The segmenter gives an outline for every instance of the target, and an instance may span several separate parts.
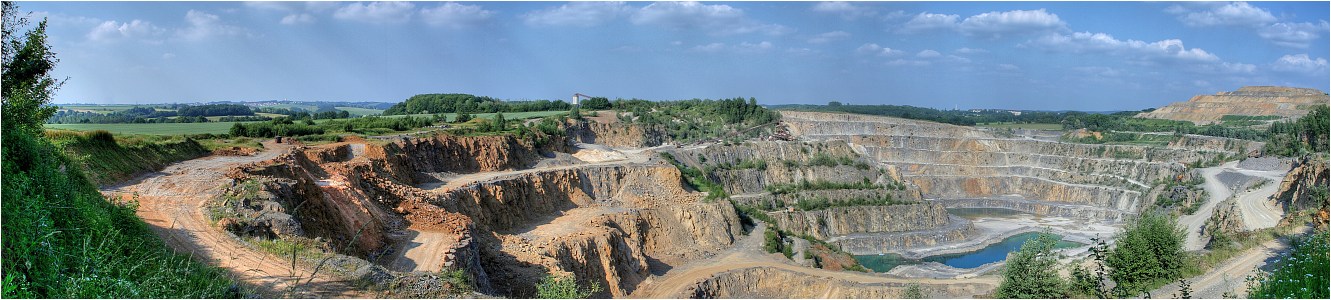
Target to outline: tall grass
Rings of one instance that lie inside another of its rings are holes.
[[[200,263],[187,256],[174,253],[134,214],[137,204],[133,199],[114,202],[104,198],[82,172],[48,140],[25,132],[5,132],[1,155],[3,162],[2,224],[3,261],[3,298],[232,298],[240,296],[232,281],[223,270]]]
[[[190,138],[143,135],[133,135],[117,137],[106,131],[77,132],[48,130],[46,134],[51,141],[83,169],[94,184],[105,185],[129,179],[137,174],[153,171],[175,162],[200,157],[208,154],[209,150],[194,140]]]

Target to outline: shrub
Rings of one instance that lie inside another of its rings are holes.
[[[1140,216],[1121,231],[1116,238],[1117,244],[1109,252],[1105,262],[1110,269],[1109,275],[1117,284],[1114,290],[1117,295],[1122,297],[1138,295],[1179,278],[1187,260],[1186,254],[1183,250],[1184,232],[1175,226],[1176,222],[1172,216],[1158,213],[1148,213]]]
[[[588,287],[583,287],[578,284],[575,277],[570,275],[564,276],[546,275],[537,285],[537,298],[546,299],[576,299],[587,298],[601,291],[601,286],[597,283],[591,283]]]
[[[997,298],[1017,298],[1024,299],[1047,298],[1068,298],[1067,282],[1057,274],[1058,255],[1053,249],[1057,241],[1047,230],[1036,238],[1023,244],[1020,250],[1008,257],[1003,274],[1003,280],[993,295]]]

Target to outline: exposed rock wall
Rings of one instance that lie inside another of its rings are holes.
[[[340,248],[355,240],[355,246],[350,250],[352,254],[363,255],[381,250],[386,244],[385,236],[392,218],[383,208],[372,201],[370,197],[358,190],[341,185],[332,186],[319,180],[316,174],[327,174],[324,170],[310,160],[304,152],[293,152],[279,156],[274,160],[242,167],[240,172],[233,173],[232,177],[241,181],[252,178],[263,182],[263,191],[284,200],[286,205],[280,209],[274,208],[269,211],[288,213],[298,222],[302,235],[324,238],[332,243],[334,247]]]
[[[836,207],[813,211],[781,211],[769,213],[780,228],[799,234],[805,234],[824,240],[837,236],[860,233],[896,232],[929,229],[947,225],[949,218],[944,206],[937,204],[913,204],[909,205]]]
[[[825,199],[832,203],[838,203],[861,199],[880,199],[884,197],[890,197],[894,200],[909,202],[920,202],[922,198],[918,190],[914,189],[899,190],[878,188],[880,189],[820,190],[806,190],[783,194],[765,194],[746,197],[735,197],[731,199],[740,204],[764,208],[771,208],[776,209],[794,206],[802,199]]]
[[[1316,209],[1327,210],[1328,201],[1326,192],[1328,185],[1328,162],[1321,158],[1319,154],[1306,157],[1299,161],[1295,165],[1282,181],[1274,197],[1275,202],[1285,208],[1286,213],[1306,209]]]
[[[508,230],[551,214],[581,206],[588,206],[597,201],[613,201],[626,207],[647,207],[694,202],[698,200],[698,196],[683,187],[678,170],[671,166],[654,165],[650,166],[605,166],[544,171],[504,177],[448,191],[428,201],[434,205],[469,216],[478,224],[492,230]]]
[[[1247,86],[1232,92],[1220,92],[1214,95],[1197,95],[1185,102],[1173,103],[1150,112],[1138,114],[1138,117],[1189,121],[1202,125],[1218,122],[1225,115],[1270,116],[1278,116],[1296,118],[1307,114],[1311,106],[1328,103],[1329,99],[1325,92],[1315,89],[1268,86]]]
[[[969,127],[877,116],[783,111],[783,121],[800,139],[818,141],[845,141],[853,149],[877,161],[893,166],[904,180],[917,187],[924,198],[984,198],[1016,196],[1033,200],[1113,209],[1132,214],[1142,205],[1143,193],[1149,192],[1153,183],[1185,176],[1186,164],[1240,153],[1253,144],[1229,139],[1187,139],[1175,148],[1125,145],[1096,145],[1058,142],[1039,137],[999,137],[995,132]],[[1204,150],[1183,149],[1191,145],[1203,145]]]
[[[961,241],[973,237],[977,232],[972,223],[959,217],[950,217],[945,226],[923,230],[867,234],[855,234],[831,238],[829,242],[836,245],[846,252],[856,255],[869,255],[886,253],[896,249],[903,249],[929,247],[952,242]]]
[[[486,172],[523,168],[540,159],[539,151],[511,136],[489,136],[463,137],[448,135],[437,135],[429,137],[405,139],[383,146],[384,160],[389,163],[401,165],[408,168],[405,172],[446,172],[463,173]]]
[[[604,145],[612,147],[651,147],[658,146],[668,141],[668,136],[660,127],[644,126],[639,124],[607,123],[584,121],[569,121],[565,126],[565,131],[572,140],[583,143],[591,143]]]
[[[735,145],[711,145],[705,148],[676,150],[670,151],[683,164],[701,169],[723,165],[736,165],[742,162],[764,161],[767,166],[763,169],[732,169],[718,168],[711,174],[722,184],[727,192],[734,194],[747,194],[763,192],[765,188],[772,185],[793,183],[802,181],[859,182],[867,178],[874,182],[887,182],[893,180],[888,172],[858,153],[843,141],[813,142],[754,141]],[[834,158],[850,158],[853,165],[807,165],[816,155]]]

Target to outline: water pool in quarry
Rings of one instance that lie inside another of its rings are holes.
[[[1017,251],[1026,242],[1034,239],[1040,234],[1037,232],[1026,232],[1006,238],[999,242],[974,251],[960,253],[931,256],[916,260],[904,258],[897,254],[891,253],[879,255],[858,255],[854,258],[862,265],[876,272],[886,272],[897,266],[916,264],[927,262],[938,262],[956,268],[973,268],[1006,259],[1008,253]],[[1060,240],[1054,246],[1059,249],[1072,248],[1085,245],[1080,243],[1063,240],[1061,235],[1053,235]]]

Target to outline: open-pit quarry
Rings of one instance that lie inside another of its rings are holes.
[[[1289,167],[1232,163],[1192,172],[1187,165],[1223,157],[1240,157],[1260,145],[1236,140],[1184,135],[1167,147],[1059,143],[1057,133],[1030,131],[1009,132],[877,116],[785,111],[779,125],[795,139],[677,145],[651,128],[594,123],[565,123],[568,141],[539,144],[509,136],[418,135],[308,146],[271,143],[255,156],[218,156],[182,162],[107,191],[140,194],[140,214],[179,251],[203,256],[230,270],[262,295],[439,297],[441,272],[463,272],[479,294],[509,297],[534,297],[536,283],[548,274],[573,275],[579,282],[602,286],[599,297],[632,298],[742,297],[849,298],[899,298],[908,285],[919,284],[931,297],[982,298],[997,287],[1002,259],[959,268],[928,258],[943,255],[965,255],[1025,233],[1048,230],[1063,237],[1068,261],[1084,257],[1093,238],[1110,238],[1126,219],[1152,208],[1168,182],[1203,177],[1208,195],[1201,209],[1182,218],[1189,235],[1189,248],[1196,250],[1216,207],[1234,206],[1246,228],[1272,227],[1281,216],[1269,201]],[[335,256],[310,256],[262,250],[256,240],[295,239]],[[718,199],[690,184],[684,169],[697,169],[721,186],[730,197]],[[881,272],[851,270],[852,266],[886,255],[899,263]],[[764,251],[764,235],[775,229],[793,256]]]

